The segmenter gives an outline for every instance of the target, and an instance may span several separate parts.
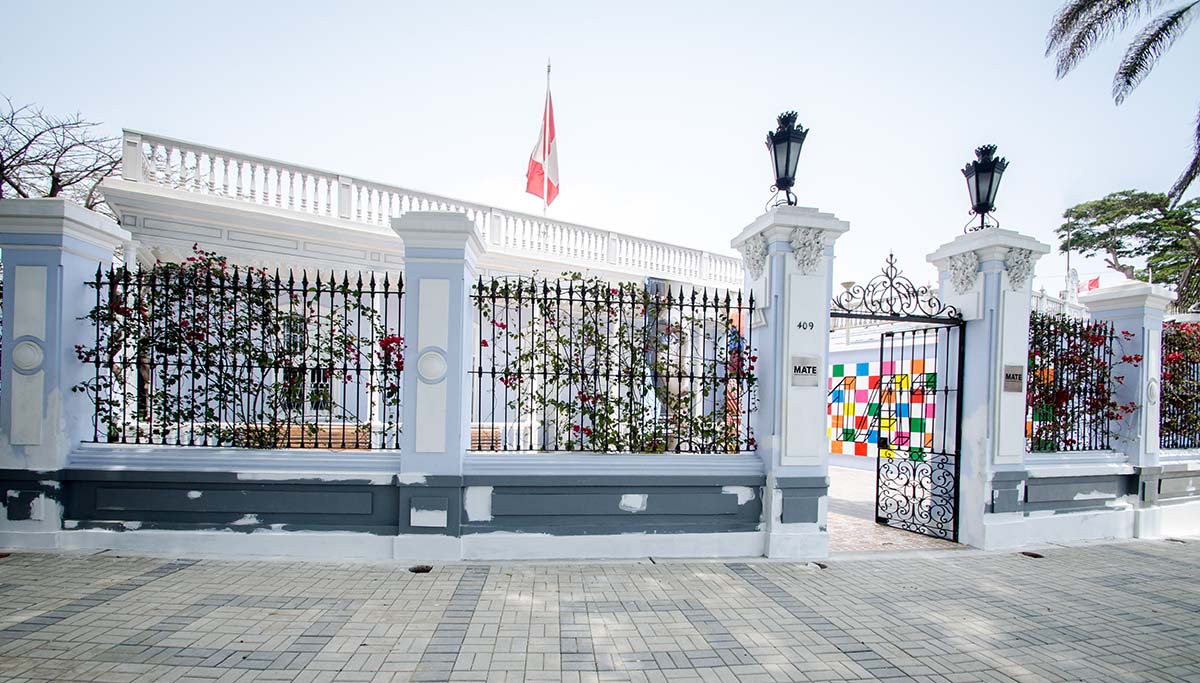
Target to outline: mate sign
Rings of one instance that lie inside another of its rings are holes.
[[[1024,367],[1020,365],[1004,365],[1004,391],[1020,393],[1025,391],[1023,380],[1024,378]]]
[[[792,378],[791,385],[802,387],[814,387],[819,386],[818,357],[810,356],[792,356]]]

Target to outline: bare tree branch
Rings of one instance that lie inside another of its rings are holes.
[[[115,172],[120,162],[120,140],[116,137],[105,137],[98,132],[99,124],[86,120],[79,114],[63,117],[48,114],[34,105],[14,106],[10,98],[0,96],[0,200],[10,195],[24,198],[39,197],[60,197],[72,200],[88,208],[113,217],[113,213],[103,201],[98,189],[101,182]]]

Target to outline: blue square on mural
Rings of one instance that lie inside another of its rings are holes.
[[[872,430],[868,432],[867,443],[878,443],[879,434],[878,430]]]
[[[830,400],[834,403],[843,403],[843,390],[838,389],[831,392],[831,398]]]
[[[869,375],[869,363],[857,363],[856,368],[856,375]]]
[[[897,404],[898,416],[902,418],[906,418],[909,417],[909,413],[910,405],[908,402],[902,402]]]

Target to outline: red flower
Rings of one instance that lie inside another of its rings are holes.
[[[482,339],[480,343],[481,347],[488,347],[489,345],[488,341],[486,339]]]

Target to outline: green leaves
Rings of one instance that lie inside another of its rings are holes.
[[[1098,45],[1120,31],[1124,30],[1157,7],[1165,4],[1165,0],[1068,0],[1055,16],[1047,37],[1046,56],[1056,53],[1056,74],[1059,79],[1063,78]],[[1185,31],[1200,9],[1200,0],[1190,0],[1157,16],[1138,32],[1128,47],[1114,77],[1112,92],[1115,103],[1119,105],[1149,74],[1162,56]],[[1192,160],[1166,195],[1177,204],[1184,193],[1200,174],[1200,117],[1198,119]]]
[[[1148,280],[1152,269],[1155,282],[1172,284],[1180,296],[1176,306],[1185,311],[1200,301],[1200,200],[1196,199],[1173,206],[1163,194],[1127,190],[1111,194],[1101,199],[1083,203],[1070,208],[1064,214],[1065,222],[1055,231],[1060,240],[1060,251],[1071,250],[1085,255],[1102,257],[1107,266],[1134,279]],[[1139,270],[1133,261],[1146,260],[1148,269]]]

